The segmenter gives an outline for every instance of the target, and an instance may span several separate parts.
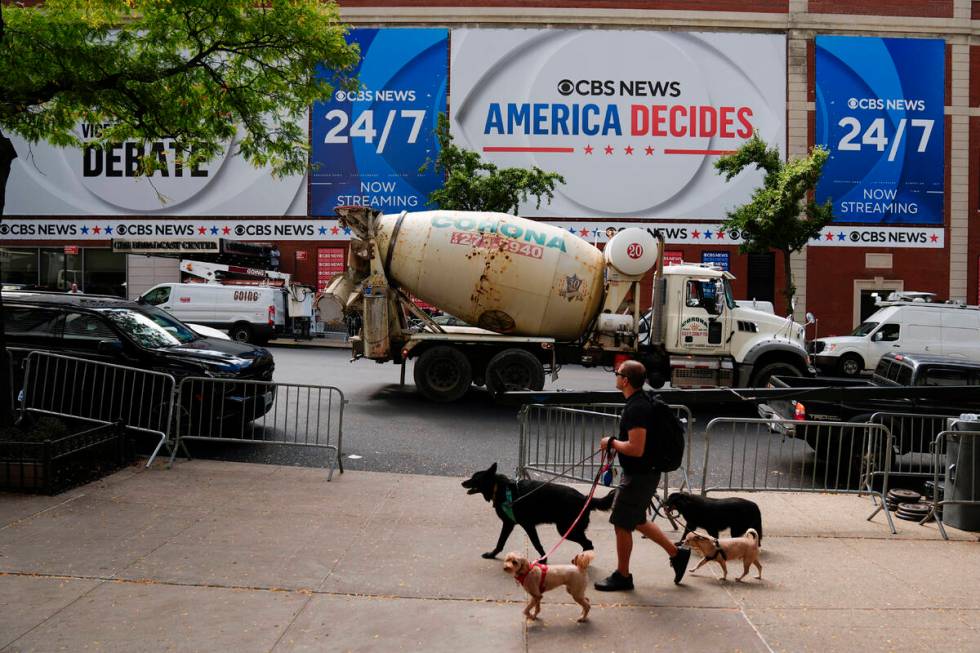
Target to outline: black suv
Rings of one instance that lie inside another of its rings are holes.
[[[2,293],[4,329],[13,364],[15,388],[23,382],[23,361],[31,351],[42,351],[171,374],[179,382],[184,377],[271,381],[274,368],[273,357],[266,349],[248,344],[199,336],[186,325],[158,308],[108,296],[18,291]],[[266,413],[272,404],[272,393],[244,402],[232,383],[221,387],[225,405],[228,411],[253,420]]]

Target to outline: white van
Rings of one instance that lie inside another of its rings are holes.
[[[242,342],[266,343],[277,330],[281,331],[285,323],[285,292],[280,288],[265,286],[247,286],[204,283],[164,283],[153,287],[141,296],[139,301],[162,308],[183,322],[190,322],[228,331],[232,339]]]
[[[823,372],[843,376],[852,376],[875,369],[881,356],[890,351],[907,353],[932,354],[961,357],[973,361],[980,361],[980,307],[953,304],[910,302],[886,303],[848,336],[821,338],[812,342],[812,352],[815,366]]]

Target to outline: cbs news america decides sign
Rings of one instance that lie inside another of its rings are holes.
[[[105,147],[60,148],[43,143],[29,144],[15,135],[10,135],[18,155],[13,163],[8,183],[5,212],[9,215],[50,215],[67,216],[104,215],[247,216],[294,215],[305,216],[307,212],[306,174],[273,179],[269,168],[256,168],[235,153],[237,147],[234,141],[228,143],[223,154],[209,162],[192,167],[179,165],[175,144],[170,139],[144,144],[132,141]],[[138,159],[144,154],[156,155],[166,165],[149,176],[137,176]],[[76,133],[83,142],[96,140],[104,125],[82,123],[76,126]],[[300,120],[305,130],[308,121]]]
[[[461,29],[451,32],[452,134],[460,146],[474,150],[498,166],[537,167],[563,174],[567,183],[558,186],[553,201],[537,209],[533,200],[519,207],[524,216],[695,218],[724,218],[727,210],[750,199],[752,190],[763,180],[760,171],[746,171],[728,183],[712,167],[720,155],[736,150],[757,131],[766,142],[785,152],[786,66],[784,35],[634,31]]]

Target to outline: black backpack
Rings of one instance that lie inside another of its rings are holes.
[[[647,391],[643,393],[651,405],[653,417],[653,423],[646,431],[655,437],[655,443],[651,455],[654,469],[663,472],[675,471],[682,466],[685,444],[685,427],[670,406],[661,400],[657,394],[653,392]]]

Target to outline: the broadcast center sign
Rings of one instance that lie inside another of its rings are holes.
[[[830,155],[815,193],[818,203],[832,199],[835,222],[898,224],[943,224],[944,205],[944,125],[945,45],[944,40],[830,36],[816,37],[816,143],[829,149]]]

